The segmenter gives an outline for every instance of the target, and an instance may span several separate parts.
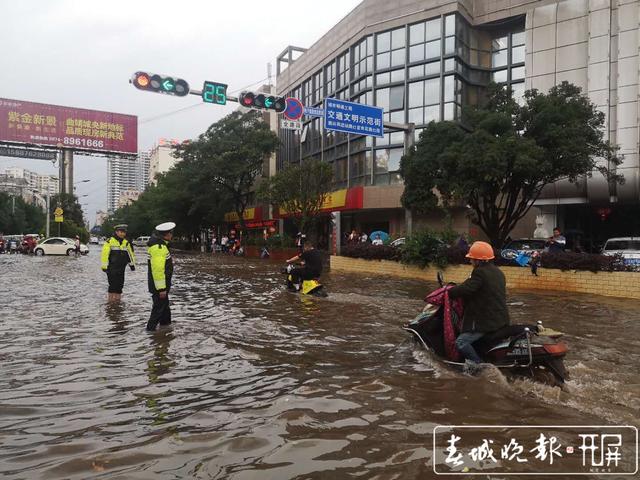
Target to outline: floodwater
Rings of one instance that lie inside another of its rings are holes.
[[[150,335],[143,330],[150,310],[144,257],[135,272],[128,271],[123,302],[117,306],[106,305],[106,276],[100,271],[97,245],[87,258],[0,256],[0,477],[11,479],[185,479],[333,479],[337,478],[404,479],[433,478],[431,440],[433,427],[440,424],[511,425],[637,425],[640,408],[640,312],[635,301],[562,294],[509,293],[513,323],[544,321],[546,325],[565,332],[570,351],[566,362],[571,378],[566,391],[525,380],[508,380],[496,371],[474,378],[449,370],[409,342],[400,325],[422,309],[421,297],[435,286],[424,282],[336,273],[325,274],[328,299],[304,298],[285,291],[279,263],[206,255],[177,255],[172,303],[173,327]]]

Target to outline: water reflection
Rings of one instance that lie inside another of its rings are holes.
[[[421,308],[423,295],[434,286],[423,282],[332,273],[325,276],[329,299],[307,298],[285,291],[277,263],[222,257],[177,255],[172,327],[148,334],[143,330],[150,310],[144,267],[128,274],[123,302],[105,305],[103,281],[96,252],[79,259],[0,256],[4,297],[0,304],[0,474],[7,478],[85,479],[98,475],[102,478],[431,478],[430,439],[435,424],[585,424],[636,423],[640,402],[637,368],[640,363],[640,314],[632,302],[579,296],[510,293],[512,320],[528,324],[542,318],[547,326],[566,332],[570,350],[567,365],[572,378],[569,393],[524,380],[509,381],[497,372],[471,379],[451,370],[413,346],[399,326]]]

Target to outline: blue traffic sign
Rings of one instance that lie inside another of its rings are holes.
[[[283,114],[287,119],[295,121],[300,119],[303,115],[304,111],[304,107],[302,103],[298,99],[289,97],[290,98],[286,98],[286,108]]]
[[[315,107],[305,107],[304,110],[304,114],[305,116],[316,117],[324,117],[324,110],[323,108]]]
[[[383,116],[383,108],[372,106],[331,98],[326,98],[324,106],[324,129],[329,130],[362,135],[378,137],[383,137],[384,133]]]

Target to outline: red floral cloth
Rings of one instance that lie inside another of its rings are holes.
[[[457,336],[456,332],[460,330],[464,309],[463,303],[461,299],[450,300],[448,290],[453,286],[447,285],[429,294],[425,299],[427,303],[438,306],[444,306],[443,316],[444,345],[447,358],[452,361],[460,361],[462,356],[454,344]],[[452,310],[457,314],[457,322],[454,326],[454,318],[452,314]]]

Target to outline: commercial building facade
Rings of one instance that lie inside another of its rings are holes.
[[[490,81],[511,86],[518,101],[526,89],[535,88],[545,91],[566,79],[579,86],[607,116],[606,136],[619,145],[625,160],[620,171],[627,177],[624,185],[611,185],[596,175],[576,185],[561,181],[547,188],[534,210],[541,215],[543,226],[550,230],[557,222],[587,235],[587,224],[601,218],[603,210],[612,212],[639,205],[640,195],[638,155],[638,72],[640,0],[448,0],[398,1],[365,0],[307,50],[290,47],[278,57],[277,93],[299,98],[305,106],[322,106],[323,98],[332,97],[383,107],[385,122],[414,123],[416,138],[430,121],[459,120],[463,106],[475,104]],[[412,219],[401,206],[402,180],[398,171],[404,150],[404,132],[388,132],[383,139],[323,131],[320,118],[305,117],[304,131],[282,130],[278,133],[284,144],[277,156],[277,167],[315,157],[333,165],[336,190],[363,188],[362,208],[342,212],[342,229],[383,229],[399,235],[408,230],[409,225],[424,222],[437,226],[441,218]],[[461,207],[454,215],[454,229],[477,234]],[[521,222],[512,236],[531,236],[536,226],[533,215]],[[292,61],[291,51],[304,52]]]

